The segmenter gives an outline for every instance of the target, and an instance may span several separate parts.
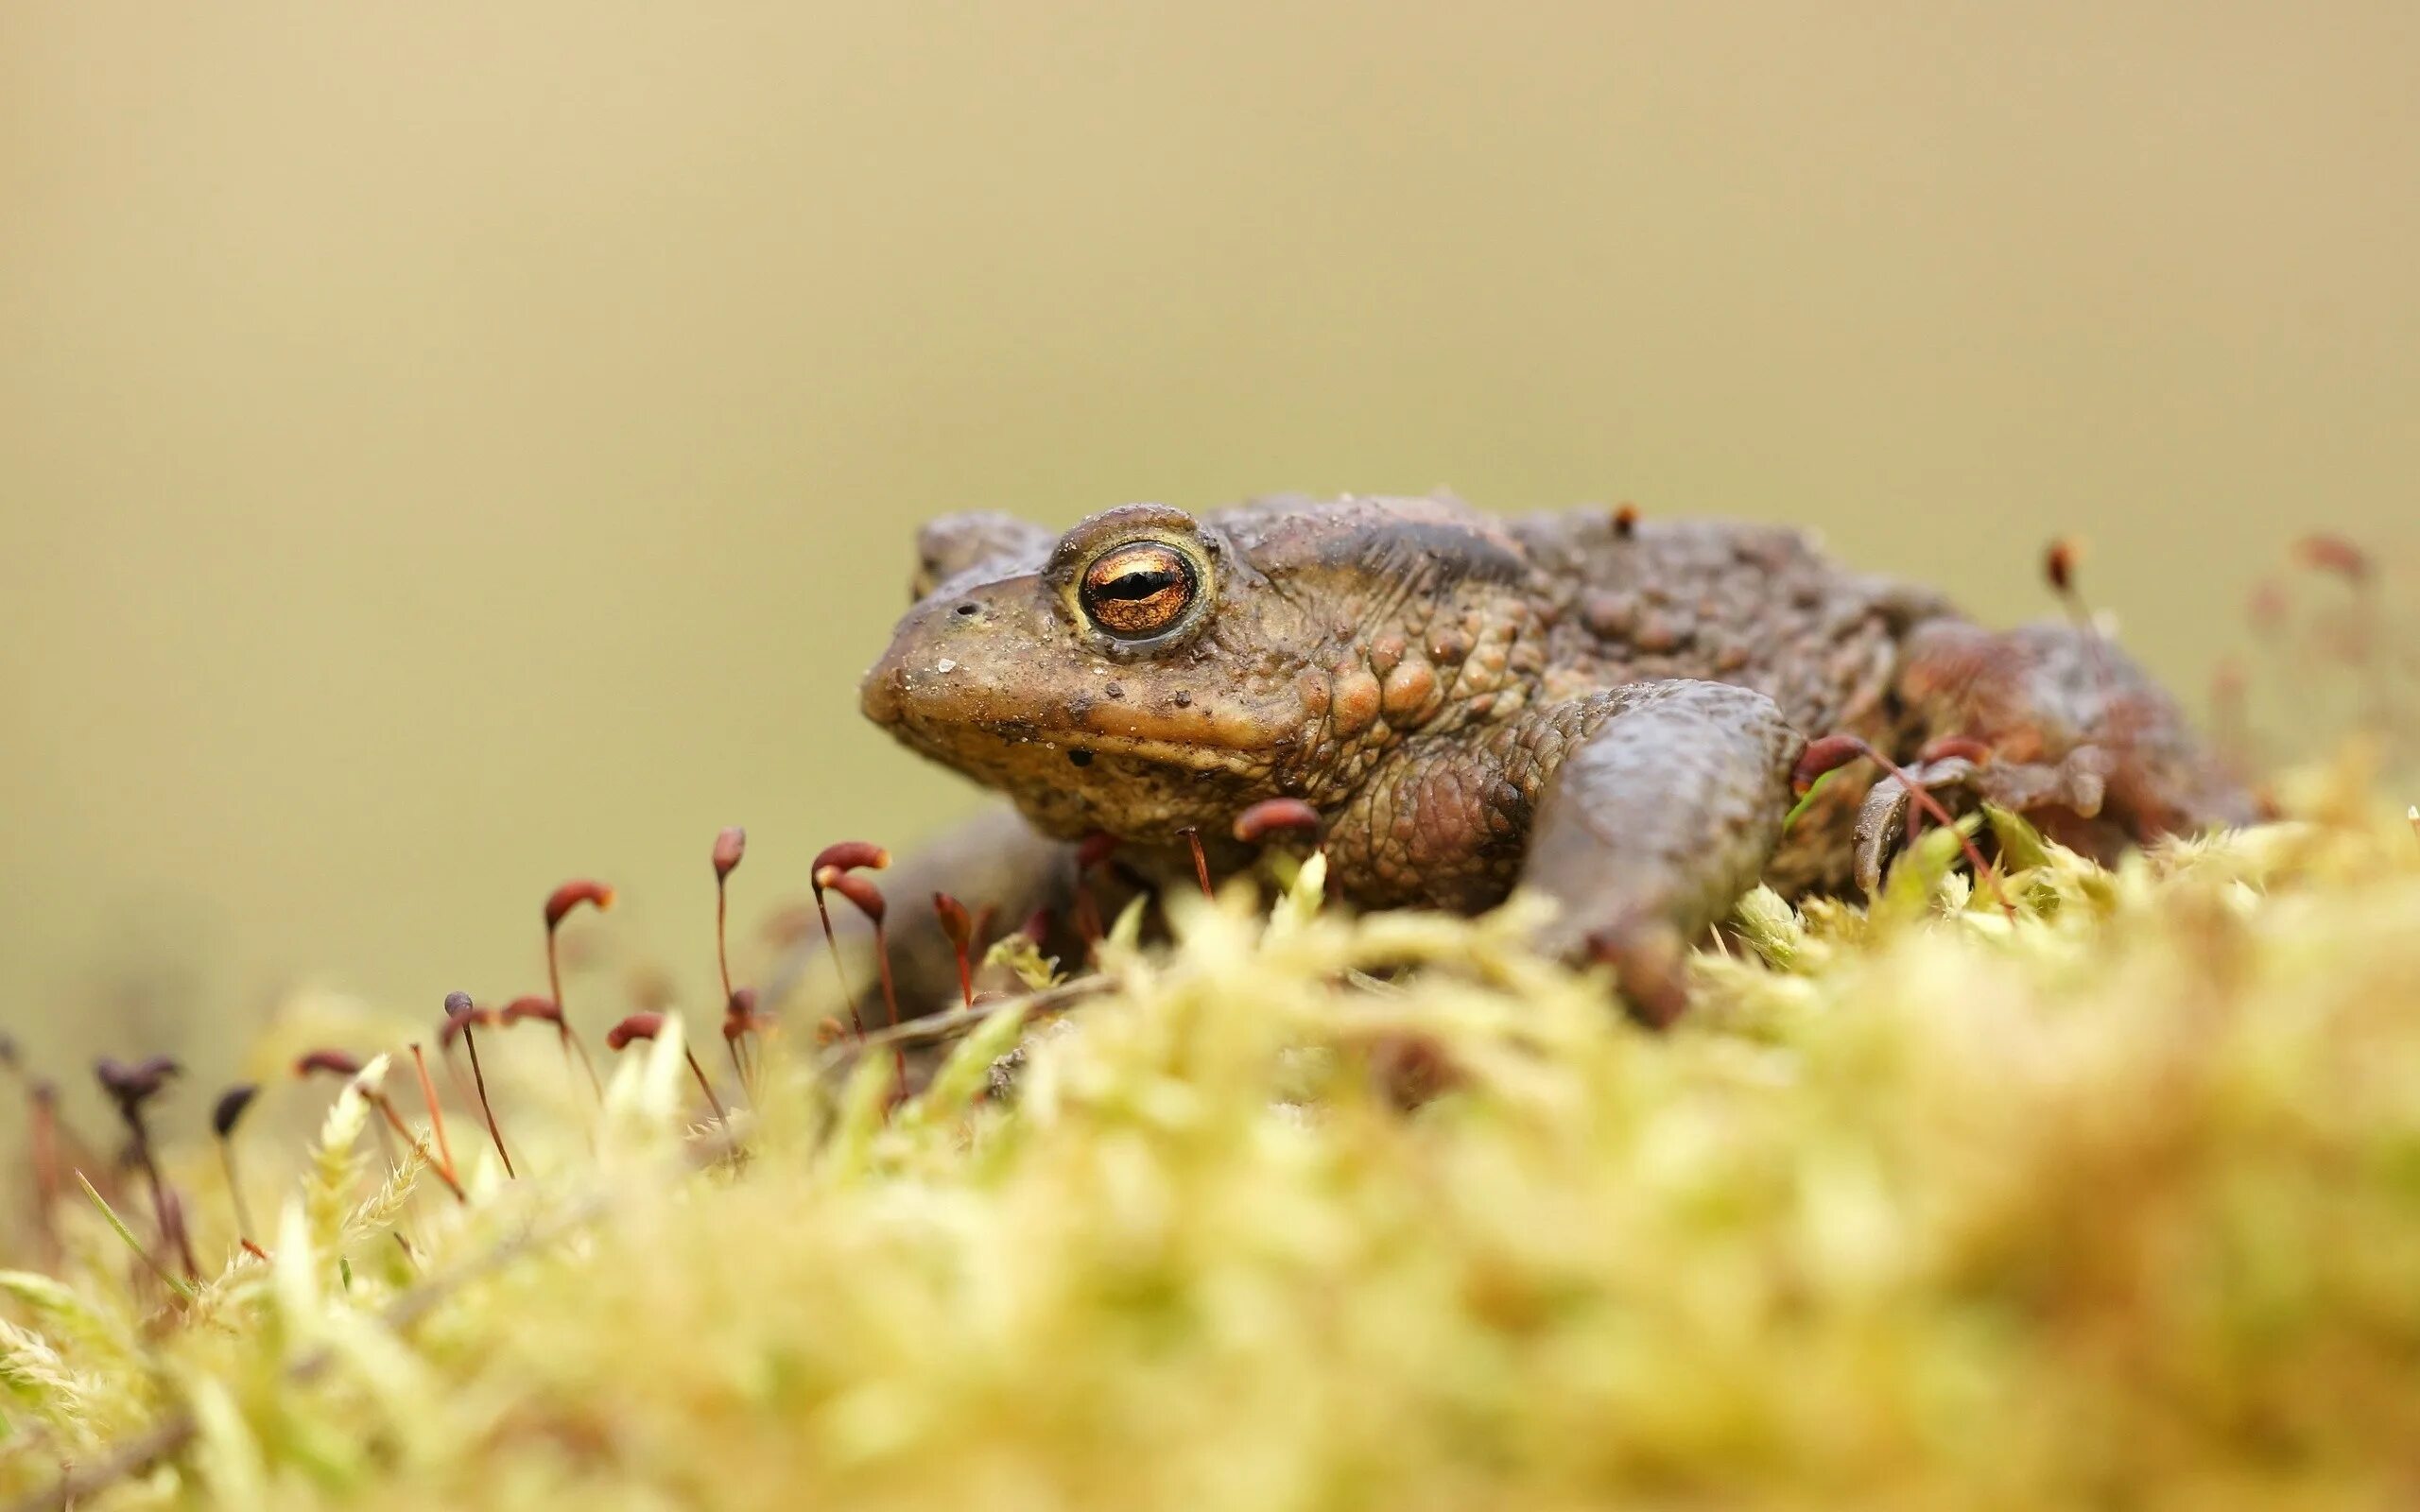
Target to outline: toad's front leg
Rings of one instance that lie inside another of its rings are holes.
[[[1791,802],[1790,773],[1806,743],[1770,698],[1752,690],[1707,681],[1667,681],[1633,685],[1582,700],[1577,739],[1547,779],[1521,873],[1522,885],[1550,896],[1560,906],[1541,943],[1556,954],[1610,961],[1634,1011],[1651,1023],[1667,1023],[1684,1007],[1683,956],[1688,941],[1716,922],[1755,884],[1778,845]]]

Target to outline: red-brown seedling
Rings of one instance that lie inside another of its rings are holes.
[[[976,923],[963,904],[945,892],[936,891],[931,898],[940,928],[952,946],[961,988],[962,1004],[971,1007],[973,1001],[971,950]]]
[[[1233,821],[1232,832],[1236,840],[1248,845],[1260,845],[1274,833],[1287,833],[1306,835],[1316,843],[1322,828],[1322,820],[1318,811],[1305,800],[1291,798],[1277,798],[1259,801],[1242,810]]]
[[[1803,798],[1822,777],[1860,758],[1872,761],[1897,779],[1918,807],[1954,833],[1967,861],[2003,912],[2013,919],[2017,914],[2001,887],[1995,868],[1930,792],[1896,764],[1859,736],[1835,732],[1809,742],[1792,772],[1792,791]]]
[[[1090,959],[1104,933],[1103,918],[1091,884],[1092,873],[1106,864],[1119,847],[1118,836],[1096,830],[1080,840],[1073,852],[1074,881],[1069,921]]]
[[[506,1027],[524,1022],[531,1021],[562,1025],[563,1017],[559,1005],[552,1000],[541,995],[529,994],[511,999],[496,1015],[497,1022]]]
[[[1639,519],[1640,512],[1634,504],[1625,502],[1614,511],[1611,518],[1612,527],[1616,538],[1627,541],[1634,537]]]
[[[158,1055],[130,1066],[106,1057],[95,1063],[95,1072],[101,1088],[116,1108],[128,1131],[130,1153],[147,1179],[163,1245],[176,1252],[189,1280],[199,1280],[200,1273],[175,1196],[159,1172],[148,1133],[146,1107],[182,1070],[172,1057]]]
[[[2059,539],[2052,541],[2047,549],[2045,559],[2045,575],[2055,593],[2064,597],[2072,592],[2075,569],[2081,554],[2080,547],[2072,540]]]
[[[427,1068],[425,1057],[420,1043],[414,1040],[408,1046],[414,1060],[417,1079],[424,1097],[424,1108],[429,1117],[440,1165],[449,1174],[458,1177],[458,1169],[455,1164],[439,1098]]]
[[[561,884],[546,899],[544,909],[549,995],[558,1011],[554,1021],[568,1062],[578,1042],[567,1017],[562,1011],[563,996],[561,986],[559,929],[565,917],[584,902],[602,912],[611,909],[617,896],[611,886],[593,880],[578,879]],[[595,1093],[601,1099],[601,1085],[583,1046],[578,1052]]]
[[[863,1026],[853,991],[849,986],[828,910],[826,877],[859,869],[886,870],[891,859],[886,849],[864,841],[840,841],[827,846],[817,854],[809,875],[819,919],[834,966],[836,982],[844,1003],[853,1033],[862,1038]]]
[[[731,980],[727,944],[728,878],[745,856],[747,836],[743,827],[730,826],[718,832],[711,854],[717,887],[716,943],[717,968],[726,1007],[724,1037],[737,1080],[744,1092],[748,1085],[747,1070],[741,1057],[740,1040],[746,1032],[751,1015],[736,1010],[737,995]]]
[[[2373,730],[2384,734],[2394,724],[2391,665],[2379,653],[2382,627],[2375,592],[2375,560],[2362,547],[2341,536],[2322,533],[2306,536],[2296,542],[2293,554],[2300,565],[2342,578],[2354,597],[2350,616],[2325,628],[2326,642],[2351,663],[2370,662],[2373,679],[2367,721]]]
[[[641,1011],[626,1016],[607,1032],[606,1044],[609,1051],[618,1053],[634,1041],[653,1041],[660,1036],[666,1024],[666,1014],[654,1011]],[[686,1060],[718,1123],[728,1125],[728,1116],[694,1052],[684,1040],[683,1047]]]
[[[899,1020],[897,1001],[888,949],[885,898],[876,885],[866,878],[832,867],[817,873],[817,882],[823,887],[847,899],[872,924],[887,1017],[887,1026],[895,1026]]]
[[[545,902],[544,916],[548,931],[555,930],[571,912],[583,903],[591,905],[601,911],[610,910],[616,900],[615,890],[608,885],[590,879],[575,879],[562,884],[550,893]]]
[[[2065,538],[2053,541],[2045,552],[2044,576],[2077,628],[2092,639],[2094,674],[2105,705],[2115,705],[2112,679],[2100,627],[2081,593],[2077,580],[2083,554],[2080,542]]]
[[[357,1074],[363,1067],[358,1057],[335,1049],[315,1049],[305,1053],[295,1060],[293,1071],[299,1080],[316,1074],[336,1075],[348,1078]]]
[[[743,1092],[753,1093],[750,1065],[743,1059],[740,1047],[747,1036],[761,1029],[768,1021],[756,1011],[757,995],[752,988],[740,988],[734,992],[728,1002],[722,1026],[722,1033]]]
[[[1199,887],[1205,899],[1215,900],[1215,892],[1212,885],[1204,850],[1198,829],[1188,826],[1182,831],[1189,849]]]
[[[233,1134],[242,1117],[256,1096],[259,1089],[253,1084],[238,1084],[224,1091],[213,1108],[212,1126],[220,1153],[222,1168],[235,1217],[239,1240],[246,1240],[255,1228],[249,1213],[234,1148]]]
[[[872,923],[880,981],[886,1010],[886,1027],[895,1027],[901,1022],[888,946],[886,922],[887,903],[881,892],[870,880],[829,865],[816,872],[815,880],[819,887],[839,893],[860,911]],[[893,1058],[899,1097],[906,1096],[905,1053],[894,1046]]]
[[[1820,737],[1807,743],[1792,771],[1792,788],[1796,796],[1804,798],[1822,778],[1840,768],[1864,757],[1867,747],[1863,740],[1857,736],[1838,733]]]
[[[2348,539],[2330,534],[2318,533],[2306,536],[2296,542],[2292,555],[2299,563],[2313,570],[2331,573],[2356,584],[2365,581],[2373,572],[2373,562],[2368,553]]]
[[[812,870],[820,872],[827,868],[837,868],[844,871],[860,870],[885,870],[890,866],[891,856],[885,848],[869,842],[849,840],[832,843],[821,850],[813,860]]]
[[[717,882],[717,906],[716,928],[717,965],[725,1001],[729,1001],[733,994],[727,950],[727,881],[745,854],[746,833],[743,828],[733,826],[720,831],[711,852]]]
[[[341,1076],[350,1081],[406,1146],[419,1154],[458,1202],[468,1203],[467,1194],[454,1175],[439,1162],[424,1139],[413,1131],[393,1107],[382,1089],[366,1085],[357,1079],[363,1065],[357,1057],[337,1050],[322,1049],[308,1052],[295,1061],[295,1074],[299,1080],[315,1074]]]
[[[477,1098],[491,1140],[509,1178],[516,1176],[486,1089],[474,1032],[475,1024],[493,1022],[495,1016],[489,1010],[477,1008],[468,993],[457,990],[448,994],[444,1001],[445,1023],[443,1033],[448,1036],[459,1036],[469,1055]]]
[[[609,1029],[605,1037],[605,1045],[610,1052],[618,1054],[634,1040],[654,1040],[665,1023],[665,1015],[659,1012],[644,1010],[627,1016]]]

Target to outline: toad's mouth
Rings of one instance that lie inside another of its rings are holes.
[[[1188,700],[1161,709],[1135,701],[1082,696],[1049,705],[1038,715],[1032,699],[970,678],[962,666],[918,667],[887,662],[869,675],[860,693],[864,713],[914,750],[989,780],[992,769],[1022,781],[1065,783],[1091,760],[1106,757],[1199,774],[1248,775],[1266,772],[1293,743],[1267,721],[1217,700]]]
[[[1183,740],[1165,735],[1046,728],[1028,718],[1012,717],[976,721],[931,721],[910,714],[888,725],[895,738],[925,755],[1002,786],[1016,782],[1078,784],[1102,757],[1208,776],[1253,777],[1265,774],[1274,765],[1270,753],[1254,746],[1215,744],[1189,734]]]

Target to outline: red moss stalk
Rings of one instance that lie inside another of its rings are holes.
[[[422,1045],[414,1040],[408,1046],[414,1060],[417,1079],[423,1094],[424,1107],[429,1118],[440,1164],[448,1175],[458,1177],[458,1170],[454,1160],[439,1098],[427,1067]]]
[[[147,1180],[163,1247],[175,1250],[189,1280],[199,1280],[200,1274],[178,1204],[157,1166],[147,1127],[145,1105],[164,1090],[167,1082],[181,1074],[181,1067],[171,1057],[156,1056],[130,1066],[105,1057],[95,1064],[95,1077],[117,1109],[129,1134],[129,1150]]]
[[[579,1045],[563,1008],[560,966],[559,929],[565,917],[585,902],[601,912],[612,909],[617,896],[611,886],[593,880],[578,879],[562,884],[547,897],[544,912],[546,933],[546,949],[550,1000],[557,1011],[552,1015],[568,1063],[576,1048],[594,1092],[601,1102],[601,1083],[584,1047]]]
[[[830,918],[826,897],[829,877],[861,869],[879,870],[888,868],[891,859],[886,849],[864,841],[842,841],[827,846],[815,857],[809,877],[821,923],[834,965],[836,981],[847,1011],[852,1035],[862,1039],[864,1030],[854,994],[849,986]]]
[[[470,1060],[477,1098],[491,1141],[510,1179],[516,1176],[490,1100],[476,1049],[473,1026],[483,1016],[467,993],[457,991],[448,994],[444,1004],[447,1022],[443,1033],[448,1036],[459,1034]]]
[[[657,1040],[665,1026],[666,1014],[648,1010],[630,1014],[607,1031],[606,1045],[610,1052],[618,1053],[633,1041]],[[684,1039],[683,1045],[684,1057],[717,1122],[728,1127],[728,1115],[694,1052]]]
[[[1189,849],[1199,888],[1205,899],[1215,901],[1215,892],[1212,885],[1204,850],[1198,829],[1188,826],[1182,831]]]
[[[1103,832],[1094,832],[1078,843],[1074,854],[1075,878],[1070,922],[1083,947],[1087,963],[1096,957],[1098,945],[1105,933],[1103,917],[1091,884],[1091,875],[1105,864],[1120,846],[1117,837]]]
[[[450,1171],[441,1164],[424,1138],[414,1132],[399,1115],[382,1089],[366,1085],[357,1080],[363,1066],[358,1057],[338,1050],[323,1049],[307,1052],[295,1062],[295,1074],[299,1078],[320,1074],[345,1076],[380,1115],[385,1124],[405,1144],[418,1154],[460,1204],[468,1204],[467,1193]]]
[[[962,1005],[972,1007],[973,1000],[971,949],[975,928],[975,920],[963,904],[947,893],[936,891],[931,898],[940,927],[952,946],[961,988]]]
[[[248,1244],[255,1227],[249,1212],[234,1147],[233,1134],[242,1117],[258,1093],[256,1085],[242,1084],[229,1088],[215,1104],[212,1124],[236,1223],[239,1242]]]
[[[886,1015],[886,1027],[895,1028],[900,1021],[891,963],[889,955],[886,920],[887,903],[881,892],[870,880],[836,867],[826,867],[816,874],[818,884],[847,898],[872,923]],[[893,1056],[897,1094],[903,1100],[907,1094],[904,1051],[894,1045]]]
[[[1859,736],[1837,732],[1808,743],[1792,775],[1793,791],[1802,798],[1823,776],[1861,757],[1874,762],[1898,780],[1910,794],[1912,802],[1955,834],[1968,862],[2004,913],[2013,920],[2017,913],[2002,889],[1996,870],[1933,795],[1904,769]]]

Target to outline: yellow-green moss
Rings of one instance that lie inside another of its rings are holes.
[[[666,1047],[624,1063],[601,1130],[573,1099],[539,1119],[535,1076],[519,1085],[513,1183],[454,1127],[475,1200],[465,1210],[425,1181],[405,1201],[344,1158],[365,1125],[357,1106],[331,1117],[326,1157],[290,1149],[297,1201],[265,1239],[273,1263],[238,1262],[188,1310],[136,1294],[125,1247],[84,1212],[62,1280],[13,1276],[0,1303],[1,1488],[24,1493],[166,1420],[195,1423],[191,1442],[92,1504],[211,1500],[251,1507],[1311,1507],[2387,1505],[2411,1493],[2420,1443],[2420,848],[2400,812],[2306,798],[2307,818],[2095,868],[2004,824],[2014,922],[1951,870],[1945,835],[1919,849],[1872,912],[1750,899],[1729,954],[1701,959],[1693,1018],[1658,1037],[1610,1012],[1604,985],[1528,954],[1519,907],[1482,919],[1332,917],[1309,900],[1181,909],[1175,951],[1114,960],[1122,987],[1029,1037],[1013,1107],[979,1097],[1007,1026],[995,1023],[923,1098],[885,1118],[886,1066],[834,1082],[776,1057],[738,1161],[697,1166],[685,1069]],[[1444,1088],[1407,1112],[1409,1082]]]

